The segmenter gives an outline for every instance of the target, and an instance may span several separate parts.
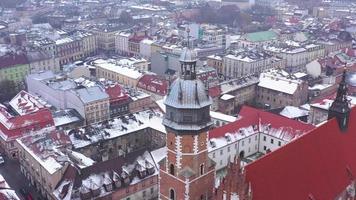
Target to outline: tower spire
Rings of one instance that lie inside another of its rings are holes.
[[[188,27],[187,30],[187,44],[184,48],[180,58],[181,68],[181,75],[183,79],[188,80],[195,80],[196,78],[196,70],[197,54],[195,50],[190,49],[189,45],[190,31]]]
[[[189,50],[190,46],[189,40],[190,36],[190,32],[189,25],[186,31],[187,33],[187,47]]]
[[[348,90],[346,80],[346,76],[347,72],[346,67],[346,65],[343,73],[342,78],[337,91],[337,95],[335,99],[330,108],[329,107],[328,119],[336,118],[338,122],[339,126],[342,131],[346,131],[348,127],[350,109],[349,104],[349,102],[347,98],[347,92]]]

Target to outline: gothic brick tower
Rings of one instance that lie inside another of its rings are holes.
[[[217,200],[231,200],[235,199],[244,200],[252,200],[252,192],[250,184],[247,182],[246,178],[246,174],[243,168],[241,168],[241,162],[240,158],[236,157],[235,157],[233,162],[230,162],[227,168],[227,172],[225,177],[221,180],[220,185],[216,189],[214,195],[214,199]]]
[[[166,109],[166,113],[163,122],[167,131],[167,136],[166,140],[168,151],[166,159],[160,165],[159,191],[161,200],[203,200],[212,199],[215,180],[215,171],[213,161],[209,160],[207,147],[208,137],[207,131],[212,124],[210,116],[210,106],[212,102],[206,87],[201,81],[196,78],[196,53],[188,48],[185,48],[180,58],[181,66],[181,77],[175,80],[171,85],[165,101]]]

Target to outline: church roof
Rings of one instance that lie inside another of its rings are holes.
[[[205,85],[199,79],[191,80],[186,80],[179,78],[172,83],[172,84],[170,88],[170,92],[168,94],[164,103],[165,105],[170,106],[175,108],[186,109],[197,109],[208,106],[212,104],[212,99],[208,96]]]
[[[336,119],[332,119],[319,127],[275,151],[246,166],[248,181],[252,183],[253,198],[256,200],[272,200],[287,199],[291,200],[310,199],[320,200],[323,199],[336,199],[346,188],[351,182],[356,174],[356,161],[355,157],[356,147],[356,123],[350,123],[347,130],[343,132],[340,130]],[[350,117],[350,122],[356,121],[356,107],[351,110]]]

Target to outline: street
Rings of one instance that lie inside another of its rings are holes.
[[[5,163],[1,165],[0,166],[0,172],[7,182],[9,184],[10,188],[14,189],[19,198],[24,199],[24,198],[20,193],[20,188],[24,188],[32,194],[33,199],[38,200],[36,199],[40,199],[40,195],[37,192],[34,187],[30,186],[29,182],[21,172],[19,163],[20,162],[9,159],[6,157],[4,157],[5,161]]]

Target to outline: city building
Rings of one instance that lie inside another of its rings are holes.
[[[81,40],[67,36],[68,37],[59,38],[59,39],[55,41],[56,49],[56,56],[58,57],[59,61],[60,66],[71,63],[80,59],[81,59],[82,48],[81,47]]]
[[[109,108],[109,96],[102,87],[94,84],[93,86],[86,87],[77,83],[71,79],[65,79],[58,77],[50,71],[47,71],[39,73],[33,74],[27,76],[26,79],[27,86],[30,93],[39,96],[50,104],[58,109],[66,109],[70,108],[74,109],[84,118],[86,123],[91,123],[96,122],[103,121],[108,119],[110,115]]]
[[[30,71],[29,63],[25,54],[22,53],[12,52],[4,55],[0,56],[0,81],[7,80],[14,81],[19,90],[24,88],[23,82],[25,78],[25,77]]]
[[[67,135],[60,131],[49,128],[32,134],[16,140],[16,146],[19,150],[19,158],[21,171],[25,176],[31,185],[33,185],[39,194],[48,199],[54,199],[52,193],[54,189],[60,181],[65,171],[69,164],[69,160],[64,157],[62,150],[71,147],[70,141]]]
[[[143,75],[143,71],[148,70],[148,62],[145,60],[137,60],[133,58],[128,59],[112,60],[107,60],[99,59],[94,61],[93,64],[96,68],[96,74],[97,78],[104,78],[110,80],[115,81],[121,84],[134,88],[136,88],[139,80]]]
[[[244,160],[246,162],[253,162],[254,160],[262,155],[272,152],[294,140],[313,129],[314,126],[271,113],[246,106],[243,106],[236,121],[214,129],[209,131],[209,140],[208,147],[209,157],[216,163],[215,167],[217,171],[224,169],[237,157]]]
[[[223,75],[223,58],[222,56],[214,55],[209,55],[211,56],[207,56],[207,66],[212,67],[216,70],[219,76],[222,75]]]
[[[128,56],[129,55],[128,42],[129,39],[131,34],[129,33],[124,32],[120,32],[116,34],[115,39],[115,51],[120,55]]]
[[[38,51],[31,51],[26,54],[29,64],[30,69],[30,73],[37,73],[37,72],[50,70],[54,72],[59,72],[60,70],[60,68],[59,59],[54,57],[55,56],[47,51],[41,50]]]
[[[293,41],[286,41],[287,45],[287,47],[283,47],[281,48],[277,46],[273,45],[268,45],[264,47],[266,51],[267,51],[271,54],[276,55],[284,59],[286,63],[285,69],[289,72],[292,72],[305,71],[305,65],[317,59],[322,58],[326,55],[326,51],[323,45],[316,44],[312,43],[308,44],[301,44],[297,42]]]
[[[231,79],[232,78],[238,78],[250,75],[257,75],[264,71],[268,69],[273,69],[277,68],[284,69],[285,67],[285,60],[271,55],[262,51],[241,51],[234,54],[229,54],[223,57],[223,75],[227,78]]]
[[[271,70],[261,74],[259,80],[256,91],[257,95],[256,101],[262,106],[266,107],[270,109],[280,108],[288,105],[293,106],[298,106],[302,105],[307,102],[308,98],[308,86],[306,82],[282,70]]]
[[[10,158],[18,158],[18,150],[14,143],[16,139],[21,137],[25,135],[30,135],[34,131],[35,131],[54,126],[54,121],[51,114],[50,110],[45,107],[37,98],[30,94],[24,91],[22,91],[12,99],[9,103],[11,107],[8,108],[1,104],[0,113],[0,130],[1,132],[0,137],[0,141],[1,147]]]
[[[165,77],[154,75],[156,74],[144,74],[139,80],[137,86],[138,89],[143,91],[148,94],[150,94],[153,98],[154,100],[158,100],[164,98],[164,96],[166,96],[168,89],[169,85],[169,81],[166,80]]]
[[[49,199],[76,199],[101,198],[125,199],[129,198],[136,199],[153,199],[158,197],[158,162],[165,154],[165,130],[162,124],[162,116],[158,111],[147,110],[142,112],[128,115],[108,121],[79,128],[74,128],[65,132],[50,128],[35,132],[31,135],[18,139],[16,145],[19,149],[21,171],[35,188],[37,193]]]
[[[221,93],[218,100],[218,111],[226,114],[233,115],[237,114],[239,110],[243,105],[255,103],[256,99],[256,91],[257,85],[259,81],[258,77],[254,76],[243,77],[238,79],[234,79],[220,83]]]
[[[238,41],[238,47],[243,48],[248,48],[246,47],[253,48],[261,48],[264,46],[273,45],[271,44],[277,43],[279,36],[275,31],[271,30],[267,31],[263,31],[259,32],[249,33],[242,35],[240,39]]]
[[[118,158],[136,151],[143,151],[149,149],[157,149],[165,146],[165,130],[162,124],[162,113],[157,110],[150,110],[146,110],[117,117],[102,122],[68,130],[66,132],[72,144],[74,150],[99,162]]]
[[[114,85],[109,85],[105,87],[105,92],[109,95],[110,109],[109,107],[110,113],[110,118],[126,114],[130,113],[129,112],[129,108],[130,98],[128,94],[126,92],[123,87],[118,84],[112,84]]]

